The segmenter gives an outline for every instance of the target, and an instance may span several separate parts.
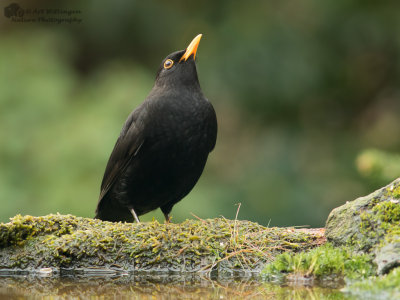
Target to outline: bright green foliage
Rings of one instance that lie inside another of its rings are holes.
[[[313,277],[318,279],[322,279],[326,276],[332,276],[354,278],[366,277],[374,274],[374,269],[371,262],[371,258],[367,255],[353,253],[350,249],[343,247],[334,248],[330,243],[324,245],[306,252],[295,253],[284,253],[278,256],[275,261],[267,265],[263,272],[263,276],[268,279],[274,276],[288,275],[289,274],[301,277]]]

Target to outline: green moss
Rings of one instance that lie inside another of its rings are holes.
[[[363,248],[364,244],[377,244],[378,248],[386,243],[400,241],[400,205],[397,200],[391,201],[390,200],[377,203],[369,210],[360,214],[361,220],[361,232],[364,237],[358,241],[359,247]]]
[[[372,299],[400,299],[400,267],[392,270],[389,274],[382,276],[376,277],[372,277],[359,281],[351,283],[345,288],[343,290],[344,292],[352,294],[352,295]]]
[[[280,277],[282,276],[293,275],[301,277],[312,277],[318,279],[333,275],[339,277],[357,278],[369,276],[375,273],[374,268],[371,262],[371,258],[367,255],[353,253],[350,249],[343,247],[334,248],[330,243],[324,245],[306,252],[298,253],[284,253],[278,256],[275,261],[267,265],[261,274],[265,279],[270,280],[277,276]]]
[[[88,268],[86,267],[116,268],[126,270],[155,270],[191,271],[218,270],[223,271],[260,269],[265,263],[270,261],[281,252],[305,250],[318,244],[320,236],[313,235],[293,228],[267,228],[251,222],[225,219],[199,220],[188,220],[180,224],[161,224],[156,221],[138,224],[134,223],[114,223],[66,215],[49,215],[44,217],[16,216],[8,224],[0,224],[0,267],[11,268],[34,269],[40,267]]]
[[[62,218],[58,215],[50,215],[43,217],[24,216],[18,215],[11,219],[11,222],[6,224],[0,224],[0,248],[12,245],[17,245],[21,246],[34,237],[43,234],[51,233],[55,236],[60,236],[69,233],[75,229],[78,225],[77,219],[74,217],[69,215]]]
[[[392,184],[385,188],[384,195],[388,197],[393,197],[391,198],[399,199],[400,197],[400,181],[396,181],[392,183]]]
[[[396,188],[391,191],[390,192],[393,197],[397,199],[399,199],[400,197],[400,186],[399,184]]]

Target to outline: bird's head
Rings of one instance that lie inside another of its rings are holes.
[[[165,58],[162,62],[159,68],[156,78],[155,85],[159,87],[186,86],[194,86],[199,87],[197,72],[195,62],[195,58],[197,50],[202,34],[198,34],[192,41],[186,49],[172,53]]]

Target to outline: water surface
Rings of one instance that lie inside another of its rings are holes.
[[[0,276],[0,299],[134,299],[300,299],[351,299],[337,289],[318,287],[310,287],[299,285],[284,286],[270,283],[265,283],[254,277],[243,277],[217,278],[195,275],[150,274],[108,276],[92,276],[82,275],[41,276],[31,275],[6,275]]]

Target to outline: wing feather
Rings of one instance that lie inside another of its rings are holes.
[[[144,142],[144,114],[146,114],[146,110],[143,106],[139,106],[136,110],[131,113],[124,125],[122,129],[119,137],[110,156],[102,181],[99,199],[99,203],[108,192],[121,174],[123,174],[126,168],[138,153]]]

